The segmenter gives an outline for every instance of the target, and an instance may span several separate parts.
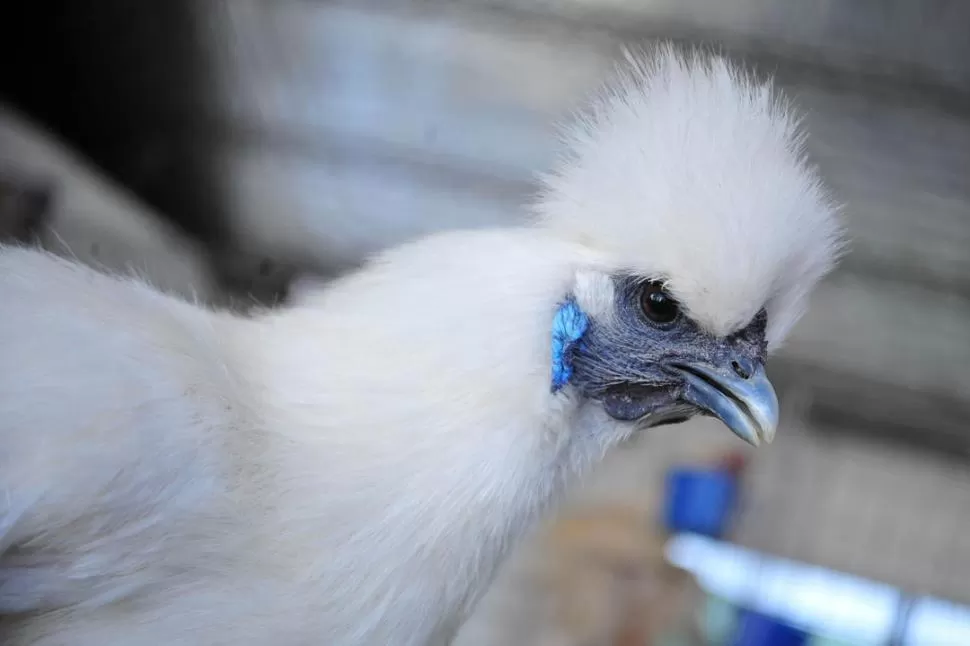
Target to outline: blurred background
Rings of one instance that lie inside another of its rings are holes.
[[[785,410],[777,442],[752,455],[718,425],[701,421],[655,430],[612,458],[514,556],[459,637],[459,645],[804,644],[970,645],[970,137],[970,3],[957,0],[802,0],[440,0],[327,2],[323,0],[101,0],[94,2],[15,3],[3,10],[0,65],[0,235],[32,236],[48,248],[115,271],[138,271],[166,289],[226,307],[284,306],[295,284],[344,272],[374,251],[432,230],[521,222],[538,172],[548,167],[556,150],[556,124],[608,75],[623,46],[645,45],[659,38],[710,46],[777,79],[806,115],[809,151],[846,210],[852,253],[818,293],[791,341],[768,368]],[[30,228],[4,234],[4,224],[21,218]]]

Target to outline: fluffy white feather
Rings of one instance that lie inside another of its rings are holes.
[[[200,309],[130,279],[109,277],[38,251],[0,249],[0,480],[0,612],[23,612],[0,619],[0,640],[13,646],[220,645],[421,645],[446,643],[485,587],[505,552],[564,483],[629,435],[635,426],[611,421],[569,389],[550,393],[550,324],[558,303],[571,292],[593,313],[608,307],[608,272],[626,268],[665,277],[701,322],[724,334],[769,302],[775,342],[794,320],[805,296],[832,261],[835,226],[832,211],[800,155],[794,121],[762,88],[719,61],[685,61],[666,51],[603,99],[571,141],[573,153],[538,206],[545,222],[520,229],[444,233],[386,252],[363,268],[305,297],[297,307],[246,319]]]
[[[629,56],[629,63],[565,133],[567,152],[556,171],[545,177],[546,191],[536,208],[544,223],[558,234],[603,252],[618,266],[640,274],[668,280],[670,288],[697,321],[722,336],[743,324],[767,304],[769,346],[775,349],[802,315],[810,289],[831,269],[841,247],[841,231],[834,208],[816,172],[803,155],[803,137],[796,114],[772,86],[721,58],[695,52],[684,56],[665,45],[646,58]]]

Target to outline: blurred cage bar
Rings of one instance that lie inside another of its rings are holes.
[[[778,443],[758,453],[736,540],[749,548],[886,582],[912,595],[934,595],[970,605],[970,150],[970,3],[952,0],[862,2],[758,0],[523,0],[429,1],[167,0],[163,2],[102,1],[98,3],[20,3],[5,22],[21,36],[3,43],[7,99],[44,122],[210,249],[236,248],[322,271],[351,267],[372,250],[439,228],[484,226],[519,221],[534,187],[534,173],[547,167],[557,150],[555,124],[609,73],[622,48],[660,38],[709,45],[773,74],[805,113],[811,152],[844,207],[853,244],[844,266],[819,290],[812,308],[770,370],[788,409]],[[630,497],[669,465],[688,431],[666,432],[643,440],[602,477]]]

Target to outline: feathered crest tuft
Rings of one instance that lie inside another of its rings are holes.
[[[664,44],[648,55],[626,52],[626,63],[565,132],[565,151],[555,171],[543,178],[545,188],[535,208],[543,225],[562,236],[589,246],[609,259],[616,269],[665,280],[693,318],[716,334],[727,334],[748,322],[764,306],[769,312],[768,344],[777,347],[800,316],[811,288],[832,268],[843,246],[836,208],[804,152],[805,137],[793,107],[767,82],[717,56],[696,50],[682,53]]]

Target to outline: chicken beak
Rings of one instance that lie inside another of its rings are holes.
[[[737,436],[756,447],[763,441],[769,443],[774,439],[779,417],[777,396],[761,365],[754,366],[747,372],[730,369],[722,369],[701,365],[687,365],[681,364],[674,367],[683,375],[685,382],[684,399],[721,420]]]

